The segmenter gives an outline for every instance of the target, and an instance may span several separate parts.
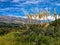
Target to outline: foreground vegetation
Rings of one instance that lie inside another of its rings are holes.
[[[51,24],[47,27],[43,26],[45,25],[35,24],[27,25],[23,25],[19,24],[21,25],[17,24],[4,24],[6,23],[0,24],[0,45],[60,45],[60,19],[59,19],[57,20],[56,20],[52,22],[49,23]]]

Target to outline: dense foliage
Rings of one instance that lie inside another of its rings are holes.
[[[28,25],[29,24],[22,25],[24,24],[4,24],[6,23],[0,24],[0,45],[60,45],[60,19],[59,19],[57,20],[56,20],[52,22],[49,23],[51,24],[47,27],[43,26],[45,25],[37,24],[30,24]]]

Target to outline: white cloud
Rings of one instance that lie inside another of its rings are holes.
[[[45,10],[46,10],[50,9],[46,7]]]
[[[20,16],[9,14],[7,12],[7,16],[17,17],[26,18],[28,17],[25,16]]]
[[[8,0],[0,0],[2,2],[6,2]]]
[[[11,2],[19,2],[23,1],[24,2],[26,0],[14,0]]]
[[[25,15],[28,14],[28,11],[23,8],[21,8],[22,11]]]
[[[60,3],[56,3],[57,6],[60,6]]]
[[[39,2],[40,1],[27,1],[23,4],[35,4]]]
[[[37,13],[40,11],[38,7],[35,8],[35,9]]]
[[[50,10],[52,8],[50,7],[47,7],[43,9],[47,10]]]
[[[13,7],[9,8],[4,8],[0,9],[1,10],[10,10],[15,9],[13,10],[18,10],[20,8],[16,8]]]
[[[19,2],[19,0],[14,0],[11,2]]]
[[[44,0],[32,0],[24,2],[24,4],[36,4],[42,2],[44,2]]]

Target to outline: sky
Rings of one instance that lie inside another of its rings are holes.
[[[25,16],[27,14],[37,14],[41,11],[43,10],[44,11],[48,10],[49,8],[51,16],[54,12],[54,7],[56,10],[57,16],[60,12],[60,0],[0,0],[0,16],[8,16],[6,15],[13,16]],[[33,12],[32,13],[32,11],[33,11]]]

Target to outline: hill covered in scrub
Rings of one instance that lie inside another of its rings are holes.
[[[29,24],[29,19],[27,18],[21,17],[9,16],[0,16],[0,22],[7,23],[11,23],[20,24],[24,22],[25,24]],[[42,21],[38,20],[37,21],[38,24],[42,22],[41,21],[43,22],[43,20],[40,20]],[[36,20],[32,19],[32,24],[36,22],[34,21]]]
[[[60,45],[60,19],[54,21],[49,23],[49,26],[46,27],[44,25],[41,25],[41,24],[30,24],[29,25],[27,24],[27,25],[22,25],[22,24],[7,24],[5,25],[5,23],[3,23],[3,26],[0,26],[0,45]],[[7,27],[6,25],[8,25]],[[0,24],[1,25],[1,24]],[[5,25],[5,26],[4,25]],[[10,25],[11,25],[11,26]],[[16,26],[17,25],[17,26]]]

